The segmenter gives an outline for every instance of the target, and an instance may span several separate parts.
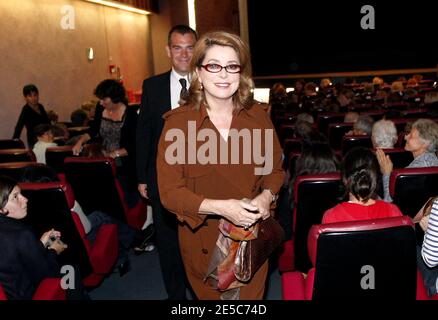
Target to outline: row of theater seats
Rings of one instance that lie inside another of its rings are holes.
[[[279,268],[281,272],[296,270],[307,272],[310,267],[310,262],[308,256],[307,239],[309,231],[312,225],[319,224],[325,211],[333,207],[340,202],[344,193],[343,185],[339,173],[329,173],[325,174],[300,176],[296,179],[294,187],[294,203],[292,232],[293,236],[292,240],[286,242],[279,260]],[[430,197],[438,194],[438,167],[430,167],[428,168],[412,168],[394,169],[390,177],[390,193],[394,202],[406,216],[414,217],[417,212]],[[421,244],[422,238],[422,232],[418,228],[418,239]]]
[[[312,283],[315,270],[311,268],[317,267],[315,261],[316,239],[313,235],[322,233],[313,230],[333,230],[337,227],[346,227],[336,239],[344,239],[341,235],[346,235],[347,231],[351,233],[351,237],[344,245],[354,245],[355,250],[363,251],[377,252],[369,255],[375,257],[382,257],[378,254],[379,246],[384,243],[379,241],[366,243],[368,235],[366,236],[363,245],[356,241],[354,232],[358,230],[353,227],[348,230],[347,225],[358,226],[364,230],[368,228],[373,229],[375,225],[380,225],[378,220],[358,223],[348,223],[332,225],[320,225],[324,212],[340,202],[344,193],[343,186],[339,173],[301,176],[296,179],[294,187],[294,202],[292,232],[292,239],[284,243],[279,258],[279,269],[283,276],[284,298],[293,296],[289,288],[292,283],[299,286],[307,282],[300,278],[300,272],[309,273],[308,283]],[[411,219],[431,196],[438,194],[438,167],[431,167],[427,168],[412,168],[394,169],[390,178],[390,193],[395,203],[405,215],[404,224]],[[334,257],[345,254],[342,244],[334,242],[325,249],[318,244],[318,250],[329,250],[322,255]],[[410,225],[413,235],[413,243],[421,243],[424,235],[421,229]],[[340,258],[332,261],[338,268],[348,268]],[[338,279],[334,272],[325,282],[336,287],[336,283],[329,283],[334,279]],[[313,297],[307,284],[306,298]],[[317,275],[325,279],[328,274],[321,273]],[[422,286],[418,284],[419,292],[423,292]],[[317,293],[315,297],[325,297],[325,293],[320,296]],[[409,263],[415,263],[415,257]],[[366,261],[357,257],[358,261]],[[370,257],[364,258],[371,262]],[[403,247],[402,241],[398,244]],[[382,221],[382,227],[386,223]],[[395,266],[391,262],[389,266]],[[289,274],[293,271],[298,273]]]
[[[140,230],[146,220],[147,210],[146,204],[141,200],[134,208],[129,208],[125,202],[124,192],[116,175],[116,167],[113,158],[97,158],[67,157],[64,153],[63,158],[64,162],[58,171],[61,182],[37,183],[21,183],[22,193],[28,200],[28,214],[26,220],[34,229],[38,235],[52,228],[61,231],[63,241],[69,245],[68,249],[59,256],[61,265],[65,264],[78,266],[85,287],[96,287],[112,271],[118,255],[118,245],[117,226],[113,224],[101,225],[93,245],[88,241],[83,227],[78,215],[72,209],[76,200],[80,203],[84,212],[101,211]],[[46,166],[41,163],[21,161],[23,162],[0,163],[0,174],[9,176],[17,180],[21,178],[25,169],[29,167]]]
[[[416,249],[415,228],[409,216],[400,217],[319,225],[314,225],[309,232],[308,245],[311,264],[306,279],[300,271],[282,273],[282,280],[283,300],[335,300],[342,301],[348,299],[383,301],[387,299],[414,300],[429,300],[421,276],[416,267]]]

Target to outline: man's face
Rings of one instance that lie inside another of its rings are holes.
[[[176,72],[182,75],[186,75],[189,70],[190,61],[192,57],[193,52],[193,48],[196,42],[195,36],[191,33],[182,34],[175,32],[171,35],[170,41],[170,45],[166,46],[166,49],[168,56],[171,60],[172,65]]]
[[[25,96],[25,99],[27,104],[32,106],[36,106],[37,105],[39,101],[39,97],[38,93],[34,92],[31,92],[29,95]]]

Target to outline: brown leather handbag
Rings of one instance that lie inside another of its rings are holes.
[[[282,242],[285,236],[283,228],[280,225],[273,217],[269,217],[269,218],[260,222],[257,238],[249,241],[241,241],[235,258],[234,273],[236,279],[242,282],[249,282],[251,279],[257,271],[270,256],[273,252]]]
[[[428,200],[418,212],[414,218],[412,219],[413,223],[419,223],[423,217],[427,216],[431,213],[432,207],[433,204],[438,197],[438,196],[433,196],[435,197],[430,197]]]

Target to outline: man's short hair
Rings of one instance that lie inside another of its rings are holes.
[[[31,95],[31,93],[34,93],[39,94],[38,88],[33,84],[28,84],[23,87],[23,93],[24,97]]]
[[[183,35],[188,33],[192,33],[197,41],[198,37],[196,31],[194,30],[190,27],[186,25],[176,25],[169,31],[168,36],[168,44],[170,47],[171,43],[171,37],[173,33],[178,33]]]

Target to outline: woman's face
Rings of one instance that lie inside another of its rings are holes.
[[[106,109],[110,109],[112,108],[114,104],[111,99],[112,98],[106,97],[102,99],[99,100],[101,101],[99,101],[102,106]]]
[[[405,150],[409,151],[415,154],[420,154],[424,153],[427,149],[427,144],[426,144],[422,141],[421,141],[418,130],[414,127],[407,136],[406,134],[405,140],[406,140]]]
[[[15,186],[10,194],[8,198],[8,200],[3,210],[4,213],[7,213],[7,217],[15,219],[23,219],[27,214],[27,204],[28,200],[21,193],[21,189],[17,186]]]
[[[240,63],[237,53],[233,48],[226,46],[221,46],[215,45],[207,50],[204,60],[202,61],[202,65],[210,65],[211,69],[220,69],[221,66],[223,69],[216,73],[208,71],[204,67],[197,68],[197,73],[200,81],[204,88],[204,91],[207,101],[214,99],[219,100],[230,100],[239,87],[240,77],[240,73],[231,73],[239,69]],[[228,72],[224,67],[228,67]]]

